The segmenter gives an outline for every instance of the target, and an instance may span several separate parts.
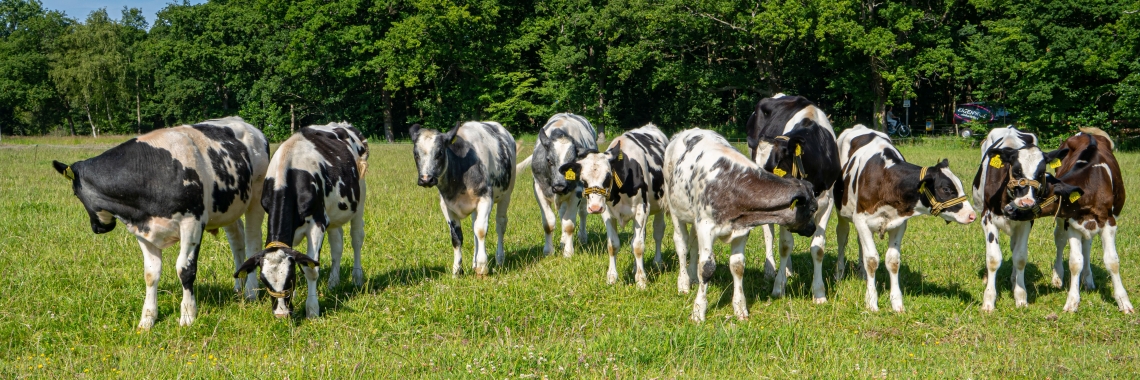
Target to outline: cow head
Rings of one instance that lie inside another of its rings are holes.
[[[969,203],[961,181],[950,169],[948,159],[944,159],[934,166],[925,168],[924,175],[920,180],[919,189],[920,195],[920,206],[926,208],[930,214],[943,218],[947,223],[956,222],[962,224],[972,223],[976,218],[976,214]]]
[[[312,268],[319,267],[318,262],[284,244],[275,242],[270,244],[265,250],[245,261],[234,274],[234,278],[244,278],[258,267],[261,267],[259,278],[261,283],[272,297],[272,306],[275,316],[279,318],[289,317],[293,310],[292,301],[296,279],[296,268],[303,265]],[[314,271],[306,271],[306,276],[317,273]],[[316,280],[315,276],[312,280]]]
[[[460,124],[447,133],[443,133],[430,129],[422,129],[419,124],[414,124],[409,130],[413,143],[413,150],[418,176],[418,185],[424,187],[431,187],[437,184],[447,165],[447,149],[455,143],[456,133],[459,129]]]
[[[815,221],[815,215],[818,210],[818,206],[810,183],[806,181],[797,179],[792,179],[795,185],[790,208],[796,211],[793,221],[782,226],[792,232],[805,237],[813,236],[817,228]]]
[[[802,163],[803,148],[805,141],[804,137],[797,134],[792,136],[779,136],[775,138],[762,138],[758,148],[760,152],[758,156],[764,162],[758,162],[765,170],[782,177],[797,178],[804,178]]]
[[[1018,149],[1006,147],[992,148],[987,152],[984,164],[999,170],[990,172],[1004,174],[1002,189],[1005,193],[1007,202],[1002,208],[1007,217],[1016,219],[1014,215],[1027,215],[1023,211],[1036,209],[1038,202],[1046,197],[1043,185],[1046,180],[1047,163],[1065,156],[1068,152],[1067,147],[1043,154],[1040,149],[1034,146]]]
[[[99,196],[94,190],[84,186],[82,165],[83,161],[68,165],[58,161],[53,161],[53,166],[56,171],[72,182],[73,192],[80,200],[88,214],[92,230],[95,234],[102,234],[112,231],[116,225],[116,220],[113,214],[107,210],[112,205],[105,205],[105,197]]]
[[[544,131],[538,132],[539,142],[545,150],[545,163],[539,162],[537,164],[547,165],[550,173],[558,173],[560,168],[567,164],[572,163],[584,157],[588,154],[598,151],[583,149],[576,144],[564,130],[554,128],[548,134]],[[578,183],[576,179],[569,179],[565,176],[552,175],[551,188],[556,194],[565,194],[576,189]]]
[[[567,182],[578,181],[585,187],[583,194],[587,212],[594,214],[602,213],[607,208],[607,198],[616,197],[616,192],[621,188],[614,181],[620,181],[620,177],[616,177],[619,168],[627,158],[621,153],[619,144],[605,153],[591,153],[576,162],[571,162],[560,167],[558,172]]]

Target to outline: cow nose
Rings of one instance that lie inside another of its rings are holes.
[[[421,186],[426,187],[434,186],[436,184],[436,180],[434,177],[425,175],[420,177],[417,183]]]
[[[976,213],[974,212],[970,212],[967,218],[967,223],[970,223],[976,220]]]
[[[1032,207],[1035,203],[1033,199],[1027,197],[1016,200],[1016,204],[1020,207],[1024,208],[1028,207]]]
[[[599,205],[590,205],[587,211],[592,214],[597,214],[602,212],[603,208]]]
[[[552,184],[552,189],[555,193],[559,193],[560,194],[564,193],[566,189],[566,185],[562,184],[554,184],[553,186]]]

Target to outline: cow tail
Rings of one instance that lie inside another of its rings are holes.
[[[529,167],[533,157],[533,153],[531,156],[529,156],[525,159],[517,164],[516,165],[516,174],[520,173],[523,170],[528,167]]]

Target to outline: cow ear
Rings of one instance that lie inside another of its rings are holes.
[[[74,180],[74,173],[70,166],[61,162],[53,160],[53,166],[57,172],[64,176],[70,180]]]
[[[256,268],[260,266],[264,257],[265,253],[264,251],[248,259],[242,264],[238,267],[233,276],[235,278],[239,278],[243,279]]]
[[[760,110],[760,102],[758,102],[755,110],[749,117],[746,123],[747,133],[747,143],[749,147],[755,149],[759,144],[761,140],[761,129],[764,123],[764,118],[763,114]]]
[[[447,144],[454,144],[456,141],[457,137],[457,133],[459,129],[459,125],[457,125],[457,126],[453,128],[448,132],[443,135]]]
[[[986,158],[988,165],[996,169],[1001,169],[1017,159],[1018,151],[1012,148],[991,148],[987,153]]]
[[[294,250],[290,250],[289,254],[293,258],[295,263],[299,266],[306,266],[312,268],[319,267],[319,263],[308,256],[304,254]]]
[[[546,132],[545,127],[538,132],[538,140],[541,145],[545,146],[549,146],[550,142],[551,142],[550,138],[546,134]]]
[[[420,132],[421,126],[421,125],[417,123],[412,125],[409,129],[409,133],[413,142],[417,140]]]
[[[1075,203],[1084,195],[1084,191],[1078,187],[1061,182],[1059,180],[1052,184],[1053,193],[1060,199],[1069,201],[1071,203]]]
[[[947,158],[945,158],[939,162],[935,167],[940,169],[949,168],[950,166],[949,162]]]
[[[557,171],[568,181],[575,181],[579,179],[581,172],[581,165],[576,162],[573,162],[562,165]]]
[[[1044,160],[1048,168],[1056,169],[1060,167],[1062,162],[1070,151],[1070,149],[1066,147],[1063,147],[1058,149],[1044,154]]]

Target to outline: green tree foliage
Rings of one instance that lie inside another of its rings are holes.
[[[1117,131],[1133,127],[1140,113],[1140,1],[998,0],[871,1],[867,0],[301,0],[211,1],[196,5],[174,3],[159,12],[153,25],[148,25],[138,9],[123,8],[117,19],[101,9],[78,21],[44,8],[37,0],[0,0],[0,129],[4,133],[131,133],[233,114],[242,115],[278,141],[300,126],[345,119],[371,135],[391,141],[405,135],[406,125],[416,122],[445,129],[464,119],[498,120],[515,133],[535,132],[553,112],[579,113],[612,133],[652,121],[671,131],[700,125],[738,137],[757,100],[781,92],[805,95],[823,106],[841,127],[856,122],[878,125],[886,108],[913,98],[912,120],[932,119],[949,124],[956,105],[970,101],[1005,106],[1022,126],[1055,137],[1087,124]]]

